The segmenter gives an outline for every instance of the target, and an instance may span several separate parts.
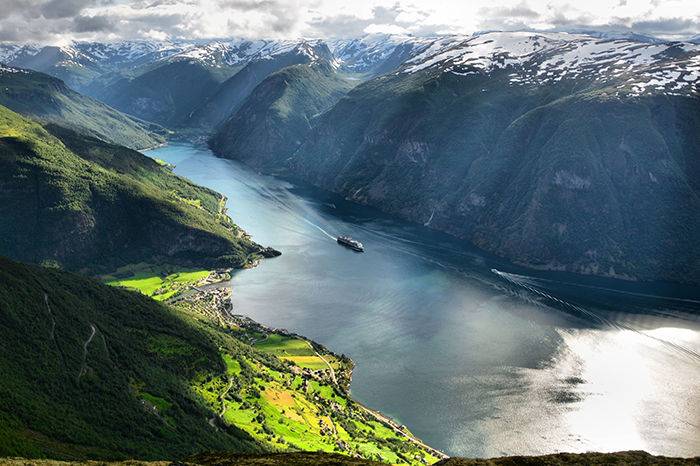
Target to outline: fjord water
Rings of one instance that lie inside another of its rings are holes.
[[[635,449],[671,456],[700,456],[700,289],[689,287],[633,283],[562,274],[536,272],[509,264],[460,241],[420,225],[399,220],[297,182],[259,175],[237,162],[216,158],[209,150],[189,144],[174,144],[147,153],[177,166],[174,172],[227,195],[229,215],[259,243],[282,251],[281,257],[263,261],[256,269],[237,271],[232,278],[234,313],[247,315],[259,322],[304,335],[352,358],[357,364],[351,388],[354,398],[408,426],[422,440],[452,456],[483,457],[593,451],[608,452]],[[336,235],[348,235],[364,243],[365,253],[357,253],[336,243]]]

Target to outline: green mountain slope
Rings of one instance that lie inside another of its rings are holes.
[[[0,256],[0,365],[3,375],[0,385],[0,456],[15,455],[90,458],[173,458],[205,448],[257,451],[264,448],[243,432],[233,427],[210,425],[208,419],[217,419],[213,409],[190,387],[192,379],[218,375],[226,369],[219,352],[219,345],[227,345],[195,325],[193,321],[144,296],[99,284],[92,279],[64,272],[22,264]],[[235,355],[238,349],[232,345],[227,351]]]
[[[216,90],[218,86],[236,71],[231,68],[210,66],[196,61],[183,59],[163,64],[133,78],[121,78],[99,90],[91,89],[90,93],[96,98],[121,111],[139,118],[173,128],[188,118],[190,114]]]
[[[280,160],[291,156],[302,144],[312,127],[313,119],[343,97],[354,86],[351,82],[337,75],[336,71],[325,61],[309,65],[298,65],[286,68],[269,76],[252,91],[250,95],[235,113],[215,134],[209,142],[212,149],[225,156],[240,160],[258,169],[266,168]]]
[[[47,126],[53,135],[40,126],[4,108],[0,108],[0,219],[0,253],[24,261],[39,263],[48,261],[70,270],[80,270],[88,274],[111,270],[128,263],[167,261],[174,264],[206,266],[243,266],[265,251],[250,240],[225,216],[221,196],[175,175],[149,158],[137,152],[74,133],[58,126]]]
[[[436,67],[382,76],[360,85],[317,119],[304,144],[291,158],[283,152],[264,166],[270,171],[284,171],[351,199],[459,236],[513,261],[533,267],[615,277],[700,283],[700,202],[697,137],[700,132],[700,102],[693,92],[639,91],[638,77],[632,72],[607,81],[592,78],[550,79],[548,84],[513,82],[514,68],[505,67],[484,71],[467,67],[448,72]],[[214,146],[222,155],[227,153],[223,147]]]
[[[332,60],[332,55],[324,44],[314,46],[302,42],[290,51],[269,56],[252,61],[226,81],[221,84],[209,98],[201,103],[191,115],[181,122],[183,126],[211,131],[219,127],[230,118],[259,84],[270,75],[291,66],[304,64],[308,65],[318,60]]]
[[[219,290],[206,291],[192,298],[183,298],[173,309],[138,293],[104,285],[89,278],[62,271],[18,263],[0,255],[0,419],[0,456],[46,457],[68,459],[174,459],[206,449],[237,451],[322,451],[415,465],[435,462],[442,455],[414,441],[407,430],[368,411],[349,398],[348,391],[352,362],[296,335],[279,333],[248,320],[231,318]]]
[[[480,214],[472,238],[476,244],[522,263],[553,269],[565,267],[577,272],[645,279],[700,283],[700,221],[699,160],[696,143],[699,128],[700,103],[697,99],[658,97],[621,100],[604,91],[559,100],[545,107],[528,112],[504,132],[490,159],[473,165],[459,195],[485,199],[483,206],[473,206]],[[501,175],[494,180],[493,173]]]
[[[166,131],[160,126],[125,115],[94,99],[81,94],[70,89],[60,80],[41,73],[22,69],[0,66],[0,104],[20,114],[35,117],[74,129],[74,130],[135,149],[144,149],[164,144]]]

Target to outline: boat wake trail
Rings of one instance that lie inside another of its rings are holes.
[[[527,276],[503,272],[492,268],[492,272],[510,283],[530,292],[549,301],[549,307],[553,307],[582,318],[587,322],[602,327],[633,332],[658,342],[677,352],[685,355],[700,362],[700,352],[680,343],[652,335],[646,331],[607,317],[602,314],[610,314],[609,310],[602,308],[590,307],[576,304],[567,300],[563,300],[546,291],[546,285],[554,286],[556,282]],[[636,313],[649,315],[648,304],[650,300],[656,301],[664,307],[666,311],[659,311],[653,315],[663,318],[672,318],[685,320],[683,316],[671,312],[674,307],[679,311],[687,311],[688,305],[698,303],[691,300],[679,299],[632,293],[596,287],[589,287],[582,285],[576,285],[583,288],[594,288],[598,291],[604,290],[608,296],[614,293],[622,295],[628,295],[628,303],[623,310],[625,316]],[[677,306],[670,306],[662,301],[671,301]],[[530,303],[544,304],[525,297]],[[634,305],[634,297],[643,301],[638,304]]]
[[[329,233],[321,227],[318,225],[312,222],[307,219],[300,216],[301,219],[306,223],[315,228],[325,235],[329,238],[335,241],[337,237]]]
[[[290,194],[287,190],[288,186],[283,186],[277,189],[273,189],[260,185],[253,185],[239,179],[237,181],[248,188],[251,194],[257,198],[261,203],[271,208],[282,212],[288,217],[302,221],[317,230],[330,239],[335,240],[336,236],[332,235],[319,225],[305,216],[303,212],[308,212],[311,216],[315,213],[305,205],[300,204],[298,199]],[[247,218],[262,222],[267,222],[269,218],[275,218],[275,216],[256,217],[229,209],[229,214],[233,214],[238,218]],[[274,227],[283,229],[304,236],[316,239],[318,238],[284,225],[280,221],[272,224]]]

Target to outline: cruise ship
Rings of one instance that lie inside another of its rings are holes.
[[[345,236],[338,236],[336,241],[340,244],[344,245],[353,249],[354,250],[362,252],[364,251],[364,248],[362,244],[358,241],[352,239],[352,238]]]

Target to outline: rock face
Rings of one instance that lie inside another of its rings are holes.
[[[267,146],[265,169],[282,170],[351,199],[471,241],[510,260],[533,267],[622,278],[700,283],[700,140],[700,102],[696,85],[700,74],[700,46],[688,43],[649,44],[632,40],[611,40],[565,34],[495,33],[474,37],[436,39],[393,72],[360,84],[319,118],[299,149],[290,157]]]

